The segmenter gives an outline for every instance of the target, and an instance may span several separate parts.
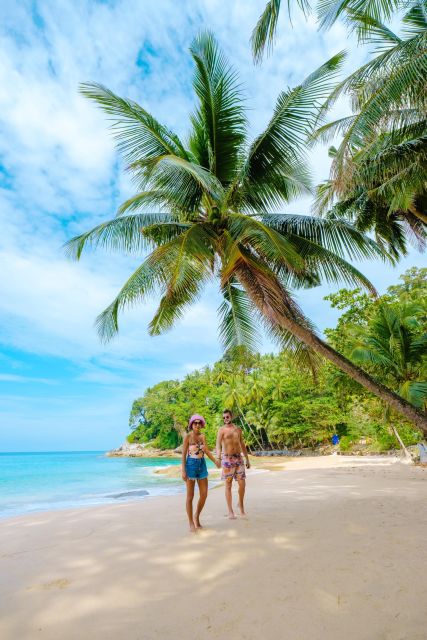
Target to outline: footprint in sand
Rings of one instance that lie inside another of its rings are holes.
[[[63,589],[67,587],[71,584],[71,581],[65,578],[61,578],[50,582],[40,584],[27,587],[27,590],[46,590],[59,589]]]

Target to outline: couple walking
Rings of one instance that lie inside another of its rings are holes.
[[[201,432],[205,426],[205,419],[199,415],[193,415],[190,419],[187,433],[183,441],[182,462],[182,477],[187,486],[187,494],[186,507],[191,532],[195,532],[197,528],[201,528],[200,519],[200,514],[205,504],[208,491],[208,473],[205,459],[205,455],[211,459],[217,467],[222,469],[221,477],[225,482],[225,494],[228,511],[228,516],[231,520],[236,518],[232,505],[232,482],[234,478],[238,482],[239,504],[240,515],[244,516],[245,473],[245,465],[242,455],[243,451],[247,469],[250,466],[247,449],[243,439],[242,430],[233,423],[231,410],[224,410],[223,415],[224,424],[218,431],[216,446],[217,459],[214,456],[207,445],[205,435]],[[199,488],[199,500],[195,511],[193,514],[193,504],[195,484],[196,480]]]

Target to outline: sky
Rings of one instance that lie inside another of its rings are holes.
[[[152,339],[145,330],[155,307],[154,301],[122,315],[119,337],[107,345],[101,344],[94,328],[95,317],[109,304],[124,281],[137,265],[135,259],[99,252],[86,254],[78,264],[67,259],[62,246],[68,239],[115,215],[118,205],[134,192],[114,147],[104,115],[78,93],[79,82],[94,81],[102,83],[118,94],[136,100],[169,127],[185,138],[189,114],[195,105],[191,88],[192,65],[188,50],[194,36],[201,30],[211,28],[245,85],[253,137],[266,126],[280,90],[298,83],[322,62],[343,49],[349,50],[345,71],[355,68],[366,59],[367,51],[356,47],[340,23],[327,33],[318,34],[313,18],[306,21],[296,11],[292,29],[283,11],[274,55],[255,68],[250,57],[249,37],[266,0],[180,0],[124,0],[25,1],[3,4],[0,31],[0,276],[0,451],[106,450],[119,445],[127,435],[130,404],[148,387],[164,379],[178,378],[195,369],[218,359],[222,355],[217,333],[218,292],[211,287],[173,331]],[[331,290],[324,286],[298,294],[298,302],[321,330],[334,324],[337,315],[322,298]],[[409,267],[426,263],[414,250],[395,269],[377,262],[358,265],[381,293]],[[316,182],[328,177],[329,163],[326,149],[318,147],[310,155]],[[287,204],[285,212],[310,213],[309,198]],[[348,113],[348,104],[340,103],[336,115]],[[264,351],[273,348],[265,342]]]

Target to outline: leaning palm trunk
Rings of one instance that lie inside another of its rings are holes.
[[[82,93],[97,102],[110,118],[118,146],[138,187],[138,193],[121,205],[117,216],[68,242],[69,254],[78,260],[87,245],[141,256],[149,251],[113,301],[98,317],[97,325],[101,338],[106,341],[118,333],[120,311],[155,296],[160,296],[159,306],[149,325],[150,335],[158,335],[169,329],[199,297],[205,284],[219,278],[223,301],[218,310],[221,341],[226,349],[242,345],[254,351],[259,339],[256,323],[261,320],[282,348],[291,347],[299,358],[314,367],[317,353],[326,358],[410,420],[427,434],[427,418],[407,402],[380,384],[317,337],[309,321],[295,303],[291,291],[318,285],[322,282],[355,284],[375,293],[374,287],[346,258],[354,260],[390,257],[382,248],[347,222],[296,215],[269,213],[310,189],[311,181],[306,161],[306,140],[318,124],[322,105],[336,83],[336,75],[344,60],[341,54],[328,60],[296,87],[282,92],[266,129],[249,143],[246,110],[237,76],[226,60],[211,34],[202,34],[193,41],[191,52],[195,65],[193,86],[197,97],[197,107],[190,119],[190,133],[187,144],[137,103],[121,98],[102,86],[92,83],[82,85]]]
[[[296,322],[288,318],[284,317],[280,320],[280,326],[289,331],[304,343],[344,372],[361,385],[374,394],[418,427],[423,433],[427,434],[427,419],[426,415],[400,396],[373,378],[362,369],[336,351],[309,330],[301,326]]]
[[[238,268],[237,275],[252,301],[263,316],[268,319],[271,325],[290,333],[310,349],[325,358],[383,401],[418,427],[423,433],[427,435],[427,415],[375,379],[319,338],[309,327],[302,324],[296,313],[292,313],[287,299],[280,303],[280,294],[284,293],[279,284],[265,278],[262,274],[242,268]]]

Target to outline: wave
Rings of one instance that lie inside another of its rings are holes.
[[[148,491],[144,489],[137,489],[135,490],[131,490],[118,493],[108,494],[107,494],[103,497],[117,499],[129,497],[136,497],[150,495],[149,491]]]

